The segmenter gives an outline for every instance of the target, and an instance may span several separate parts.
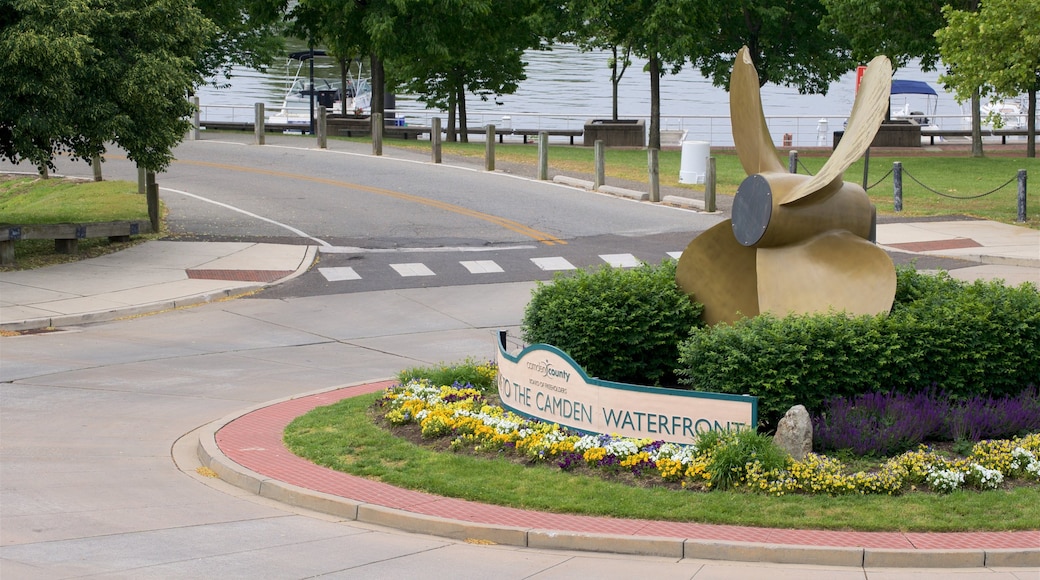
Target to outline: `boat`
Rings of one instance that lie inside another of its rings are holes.
[[[358,79],[348,71],[346,86],[342,86],[341,81],[321,78],[315,79],[313,75],[313,58],[328,56],[326,52],[321,50],[308,50],[290,53],[286,65],[286,91],[281,108],[278,112],[267,119],[267,123],[308,126],[318,107],[325,106],[329,113],[362,115],[370,112],[371,100],[371,86],[368,79],[361,78],[361,64],[358,60]],[[298,62],[294,76],[289,81],[289,72],[294,61]],[[310,64],[310,74],[306,76],[301,75],[304,64]]]
[[[937,129],[935,117],[937,113],[938,99],[938,93],[926,82],[913,80],[893,79],[891,84],[890,113],[891,120],[910,120],[924,128]]]
[[[1019,99],[1006,99],[998,101],[990,101],[981,105],[980,110],[982,121],[987,128],[997,128],[998,124],[1002,129],[1023,130],[1027,129],[1027,109]]]

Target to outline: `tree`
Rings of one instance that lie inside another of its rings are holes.
[[[220,74],[227,78],[232,76],[231,70],[234,65],[263,70],[284,52],[283,18],[286,7],[280,3],[273,3],[268,0],[196,0],[194,3],[201,13],[217,27],[208,47],[204,49],[199,64],[203,76],[210,77]]]
[[[728,86],[735,57],[742,46],[747,46],[762,85],[772,83],[795,87],[801,93],[826,94],[830,84],[854,67],[845,38],[833,28],[820,25],[826,12],[820,0],[793,3],[783,0],[757,0],[735,3],[725,0],[716,0],[711,3],[712,25],[707,33],[700,36],[692,60],[706,77],[711,78],[716,86]]]
[[[422,0],[399,0],[382,4],[365,17],[365,28],[371,37],[375,53],[383,57],[390,77],[430,106],[449,109],[447,126],[449,139],[454,139],[456,118],[460,128],[466,128],[466,94],[471,93],[486,101],[490,95],[513,93],[524,78],[523,50],[543,46],[543,3],[533,0],[494,1],[490,0],[460,0],[453,2],[429,2]],[[467,133],[462,130],[462,140],[468,140]]]
[[[13,162],[29,161],[41,167],[53,167],[53,156],[64,151],[74,158],[88,160],[101,155],[107,142],[115,142],[140,166],[151,171],[161,171],[172,161],[172,150],[191,126],[188,118],[193,108],[185,97],[203,81],[200,62],[217,29],[187,0],[9,0],[0,7],[0,51],[6,56],[0,63],[0,155]]]
[[[822,26],[833,28],[849,39],[853,57],[859,62],[866,62],[880,54],[887,55],[896,68],[903,66],[911,59],[919,58],[922,70],[933,70],[939,61],[940,54],[935,32],[944,27],[943,7],[950,6],[961,10],[976,11],[980,0],[820,0],[828,11]],[[979,120],[980,99],[978,93],[971,96],[972,104],[972,148],[974,156],[982,156],[981,124]]]
[[[1000,99],[1028,92],[1027,157],[1036,157],[1036,94],[1040,86],[1040,3],[1012,0],[986,0],[976,13],[944,7],[943,14],[949,23],[935,33],[943,60],[949,67],[948,73],[940,77],[941,81],[954,90],[960,101],[976,94]]]
[[[611,56],[607,63],[611,73],[612,95],[612,120],[618,120],[618,99],[620,82],[631,63],[632,45],[626,36],[632,19],[628,11],[629,3],[625,0],[570,0],[567,5],[567,12],[571,28],[560,35],[562,40],[576,44],[583,52],[598,49],[611,51]]]

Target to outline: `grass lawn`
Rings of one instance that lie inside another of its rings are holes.
[[[868,192],[880,215],[910,217],[966,215],[1015,225],[1017,218],[1017,174],[1020,168],[1040,177],[1040,159],[992,156],[974,159],[961,153],[948,155],[908,152],[906,156],[874,156],[870,158],[867,180]],[[608,181],[613,178],[644,183],[648,182],[646,150],[638,149],[607,149],[605,153],[605,169]],[[549,165],[556,171],[594,175],[594,154],[592,148],[551,144],[548,155]],[[728,149],[715,152],[718,194],[733,195],[746,175],[735,154]],[[660,185],[687,188],[696,196],[703,195],[703,185],[678,184],[678,177],[681,165],[681,150],[664,150],[659,153]],[[496,161],[532,165],[532,176],[537,160],[537,146],[495,143]],[[483,158],[485,151],[484,143],[443,143],[443,154]],[[891,171],[896,160],[903,164],[903,212],[895,212]],[[814,151],[800,156],[799,173],[817,172],[828,159],[823,152]],[[1040,230],[1040,194],[1034,193],[1027,200],[1027,223],[1018,224]],[[845,172],[846,180],[862,184],[864,162],[860,159]],[[429,142],[392,141],[389,146],[429,151]],[[1009,184],[993,194],[977,197],[1005,184]],[[788,160],[784,158],[781,162],[785,168]]]
[[[54,178],[49,179],[0,175],[0,224],[30,225],[78,222],[97,222],[127,220],[148,221],[146,197],[137,193],[137,184],[126,181],[103,181],[99,182]],[[106,238],[90,238],[79,241],[77,254],[55,254],[53,240],[22,240],[15,244],[16,265],[0,267],[1,270],[29,269],[101,255],[125,248],[157,234],[150,234],[125,243],[110,243]]]
[[[957,491],[948,495],[912,492],[896,497],[859,495],[833,497],[801,495],[777,497],[734,491],[693,492],[656,487],[642,487],[564,471],[548,466],[525,466],[502,457],[487,458],[461,453],[439,452],[416,445],[376,425],[369,409],[379,393],[349,399],[316,409],[292,422],[285,431],[285,442],[293,453],[333,469],[403,487],[451,497],[527,509],[563,513],[754,526],[874,531],[987,531],[1035,529],[1040,521],[1040,487],[1033,486],[987,492]]]

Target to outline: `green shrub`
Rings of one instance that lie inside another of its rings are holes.
[[[413,380],[426,379],[435,386],[450,386],[454,384],[464,385],[469,384],[474,388],[484,393],[493,392],[497,389],[497,365],[492,361],[479,361],[475,359],[469,358],[463,361],[454,363],[444,363],[427,367],[412,367],[399,372],[397,378],[401,384],[406,384]]]
[[[592,376],[614,381],[650,385],[673,381],[679,343],[698,322],[701,306],[693,302],[675,283],[675,261],[666,261],[657,266],[645,265],[632,269],[620,269],[607,266],[594,270],[582,270],[570,275],[557,275],[551,284],[539,283],[525,311],[522,324],[522,337],[526,342],[550,344],[564,351]]]
[[[704,454],[708,459],[707,469],[711,476],[712,489],[723,490],[731,488],[744,477],[749,466],[757,463],[759,468],[765,472],[786,467],[789,454],[775,444],[772,437],[758,433],[753,429],[743,429],[733,432],[710,431],[699,435],[695,447],[698,454]]]
[[[934,387],[957,399],[980,395],[999,397],[1016,395],[1027,385],[1040,383],[1040,296],[1034,286],[1007,287],[998,282],[961,283],[944,274],[929,276],[902,267],[899,271],[895,306],[889,315],[850,317],[840,314],[794,315],[780,318],[766,314],[729,325],[695,329],[679,348],[681,384],[699,390],[760,396],[758,413],[765,424],[773,426],[790,406],[801,403],[812,413],[818,412],[826,400],[836,396],[848,397],[872,391],[916,392]]]

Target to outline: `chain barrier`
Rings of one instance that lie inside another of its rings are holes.
[[[893,174],[894,169],[890,169],[887,173],[875,182],[867,187],[866,186],[866,190],[869,190],[879,185],[883,181]]]
[[[1013,177],[1003,184],[993,190],[978,195],[961,197],[963,196],[954,196],[940,192],[925,185],[904,168],[903,168],[902,172],[919,185],[928,191],[937,195],[951,199],[966,200],[976,199],[990,195],[999,191],[1017,180],[1017,177]]]
[[[797,163],[805,172],[807,175],[811,176],[815,175],[802,163],[801,158],[797,159]]]

